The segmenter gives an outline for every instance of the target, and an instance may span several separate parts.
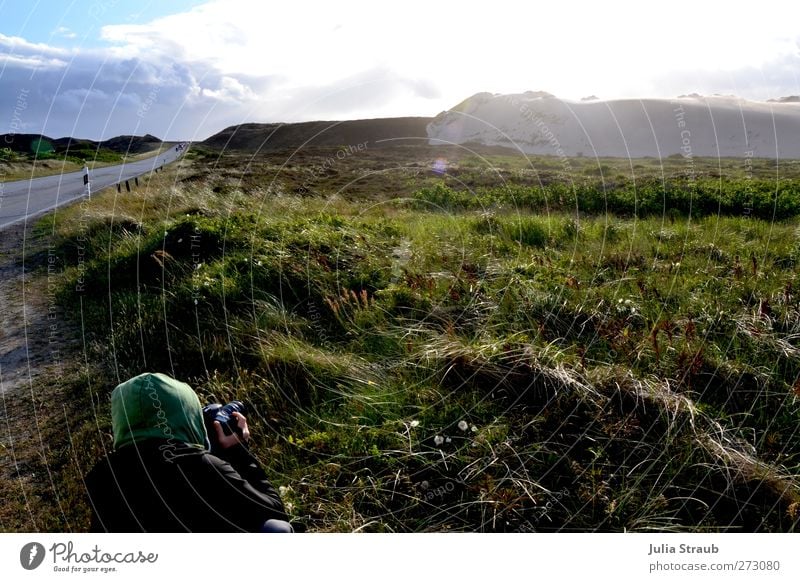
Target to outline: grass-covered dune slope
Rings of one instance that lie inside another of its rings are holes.
[[[86,527],[88,511],[80,479],[109,445],[109,392],[117,382],[142,371],[164,371],[192,383],[205,400],[243,399],[249,405],[255,453],[264,462],[298,525],[312,531],[793,531],[800,514],[800,380],[800,301],[798,223],[800,198],[794,168],[759,159],[743,172],[740,161],[696,161],[688,175],[685,159],[659,161],[573,160],[568,174],[558,159],[471,155],[455,149],[401,148],[359,152],[330,148],[250,156],[196,151],[176,170],[155,176],[137,195],[104,194],[43,221],[63,270],[58,301],[84,331],[86,370],[71,379],[69,413],[51,421],[59,426],[47,460],[54,482],[41,490],[36,526],[57,529]],[[30,529],[29,516],[6,519]],[[53,502],[54,491],[62,511],[47,513]]]
[[[152,135],[138,136],[119,136],[98,142],[91,140],[66,137],[54,139],[40,134],[2,134],[0,138],[3,147],[0,150],[0,159],[40,160],[59,159],[70,161],[119,162],[127,155],[147,153],[155,150],[162,145],[162,141]]]

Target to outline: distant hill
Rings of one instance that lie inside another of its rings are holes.
[[[38,134],[1,134],[0,139],[0,148],[8,148],[18,153],[30,155],[37,153],[44,154],[69,154],[77,151],[96,150],[108,150],[121,154],[134,154],[145,153],[156,149],[162,144],[162,140],[149,134],[142,136],[119,136],[98,142],[92,140],[66,137],[54,138]]]
[[[604,100],[589,98],[580,101],[564,100],[543,91],[507,95],[479,93],[437,116],[427,127],[431,145],[473,143],[509,147],[528,154],[536,155],[639,158],[648,157],[666,157],[672,155],[714,157],[800,158],[800,98],[791,95],[772,102],[758,102],[725,95],[703,96],[697,94],[685,95],[671,99],[626,99]]]
[[[100,142],[99,146],[120,153],[139,154],[155,150],[163,144],[162,140],[150,134],[142,136],[131,136],[127,135],[119,136]]]
[[[272,150],[313,146],[352,146],[367,142],[369,148],[399,145],[418,145],[427,143],[427,126],[433,119],[426,117],[405,117],[343,121],[320,121],[293,123],[271,123],[267,124],[249,123],[229,127],[205,140],[202,145],[216,149],[225,149],[251,151],[263,150]]]

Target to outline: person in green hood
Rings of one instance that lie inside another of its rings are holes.
[[[264,471],[246,447],[250,435],[245,416],[234,411],[238,431],[227,435],[218,422],[214,423],[214,435],[207,435],[200,400],[190,386],[161,373],[144,373],[115,387],[111,396],[112,422],[114,450],[92,469],[86,480],[92,512],[91,532],[178,532],[182,531],[205,532],[288,532],[292,531],[280,497],[268,480]]]

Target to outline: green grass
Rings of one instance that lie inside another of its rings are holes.
[[[175,144],[164,143],[159,149],[136,154],[125,155],[106,149],[85,149],[66,152],[50,152],[31,155],[14,151],[9,148],[0,148],[0,181],[8,182],[79,171],[86,165],[93,169],[147,158],[157,154],[164,147],[168,148]]]
[[[509,184],[501,186],[470,188],[455,188],[443,181],[415,192],[414,197],[420,204],[420,208],[433,207],[449,210],[491,210],[518,209],[522,211],[552,212],[613,213],[623,216],[666,216],[674,219],[680,216],[699,217],[720,215],[753,217],[768,220],[791,218],[800,214],[800,187],[795,180],[755,179],[727,179],[723,181],[713,178],[683,178],[666,181],[655,177],[636,179],[621,177],[612,181],[600,181],[593,179],[532,185]]]
[[[48,151],[41,151],[31,154],[23,154],[15,152],[8,150],[0,150],[0,160],[15,161],[27,161],[31,162],[38,161],[52,160],[82,164],[86,162],[101,163],[119,163],[124,160],[124,156],[116,152],[105,149],[79,149],[69,150],[65,152],[56,152],[52,149]]]
[[[737,181],[687,195],[678,179],[667,188],[672,212],[658,211],[659,192],[617,187],[605,191],[511,185],[471,193],[431,181],[409,199],[378,195],[364,205],[365,195],[275,195],[264,179],[260,190],[229,175],[224,188],[210,178],[172,183],[155,178],[138,197],[98,196],[88,205],[70,208],[40,227],[54,230],[66,269],[60,298],[86,330],[87,360],[97,363],[96,403],[74,419],[73,445],[61,450],[88,471],[108,438],[108,395],[115,382],[146,370],[166,371],[195,385],[204,400],[244,399],[251,408],[255,453],[264,461],[298,525],[312,531],[598,531],[698,530],[790,531],[796,528],[800,498],[800,449],[797,434],[800,365],[797,227],[793,181],[776,189],[787,219],[768,222],[769,189],[749,217],[740,216]],[[63,476],[66,510],[80,526],[87,508],[74,471]]]

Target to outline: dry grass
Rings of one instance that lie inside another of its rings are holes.
[[[97,364],[90,393],[86,376],[69,380],[83,411],[68,422],[71,442],[53,435],[50,458],[62,460],[53,476],[65,513],[49,515],[55,528],[81,523],[86,511],[78,475],[96,460],[108,439],[107,391],[116,381],[145,369],[163,369],[192,382],[205,400],[245,399],[251,407],[256,454],[265,461],[299,527],[319,531],[795,531],[799,504],[796,394],[798,305],[794,292],[795,222],[769,224],[737,217],[627,219],[563,213],[542,217],[518,209],[483,212],[426,210],[401,198],[441,179],[426,170],[432,150],[378,150],[321,171],[328,150],[305,151],[286,166],[275,151],[260,157],[199,155],[147,180],[132,195],[110,192],[62,212],[39,228],[53,234],[66,265],[59,299],[86,331],[85,358]],[[452,163],[464,179],[498,180],[464,155]],[[514,159],[493,158],[505,178],[532,179]],[[83,273],[94,292],[76,296],[73,282]],[[10,491],[15,516],[24,515],[25,500]],[[203,240],[194,258],[186,238],[193,234]],[[83,272],[77,264],[77,243],[85,245]],[[7,529],[25,529],[24,521],[8,518]],[[345,188],[359,170],[370,176]],[[374,172],[402,160],[396,172]]]

